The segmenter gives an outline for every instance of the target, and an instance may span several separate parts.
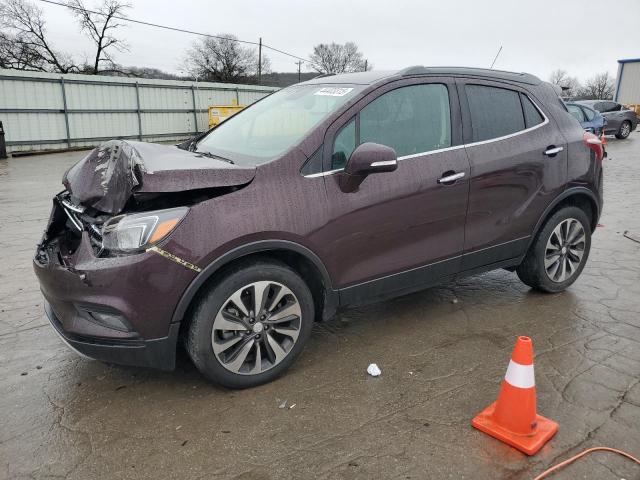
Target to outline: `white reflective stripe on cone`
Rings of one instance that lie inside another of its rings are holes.
[[[531,388],[535,386],[534,367],[533,365],[522,365],[511,360],[508,367],[505,377],[505,381],[514,387],[523,388]]]

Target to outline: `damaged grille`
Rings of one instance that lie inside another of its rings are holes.
[[[102,214],[89,208],[84,207],[73,202],[68,192],[64,191],[55,197],[57,206],[64,214],[67,221],[62,225],[55,225],[55,221],[51,224],[47,233],[49,237],[55,236],[57,230],[70,230],[80,238],[84,230],[88,233],[92,246],[98,255],[102,252],[103,248],[102,231],[102,226],[104,222],[108,220],[110,216]],[[58,233],[66,233],[62,231]]]

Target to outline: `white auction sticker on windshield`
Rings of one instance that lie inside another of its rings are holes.
[[[333,87],[324,87],[314,93],[314,95],[327,96],[335,96],[339,97],[343,96],[347,94],[353,90],[353,88]]]

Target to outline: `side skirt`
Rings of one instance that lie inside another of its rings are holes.
[[[526,252],[530,238],[529,236],[438,262],[347,287],[338,290],[340,307],[350,307],[361,306],[386,300],[408,294],[451,281],[455,279],[502,268],[513,268],[521,263]]]

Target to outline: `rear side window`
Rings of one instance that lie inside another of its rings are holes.
[[[576,118],[579,122],[584,122],[585,120],[583,112],[581,108],[575,105],[567,105],[568,110],[570,114]]]
[[[524,114],[526,127],[530,128],[543,122],[544,118],[539,111],[534,105],[530,99],[525,95],[521,93],[520,95]]]
[[[583,111],[586,117],[589,121],[593,120],[595,116],[595,112],[592,110],[588,108],[582,107],[582,111]]]
[[[525,120],[521,103],[518,92],[502,88],[477,85],[466,85],[465,87],[471,116],[473,137],[474,142],[496,138],[511,134],[525,129]]]
[[[425,152],[451,146],[451,127],[448,88],[441,84],[424,84],[402,87],[385,93],[364,107],[360,113],[360,136],[359,143],[374,142],[394,148],[398,156],[403,156]]]

